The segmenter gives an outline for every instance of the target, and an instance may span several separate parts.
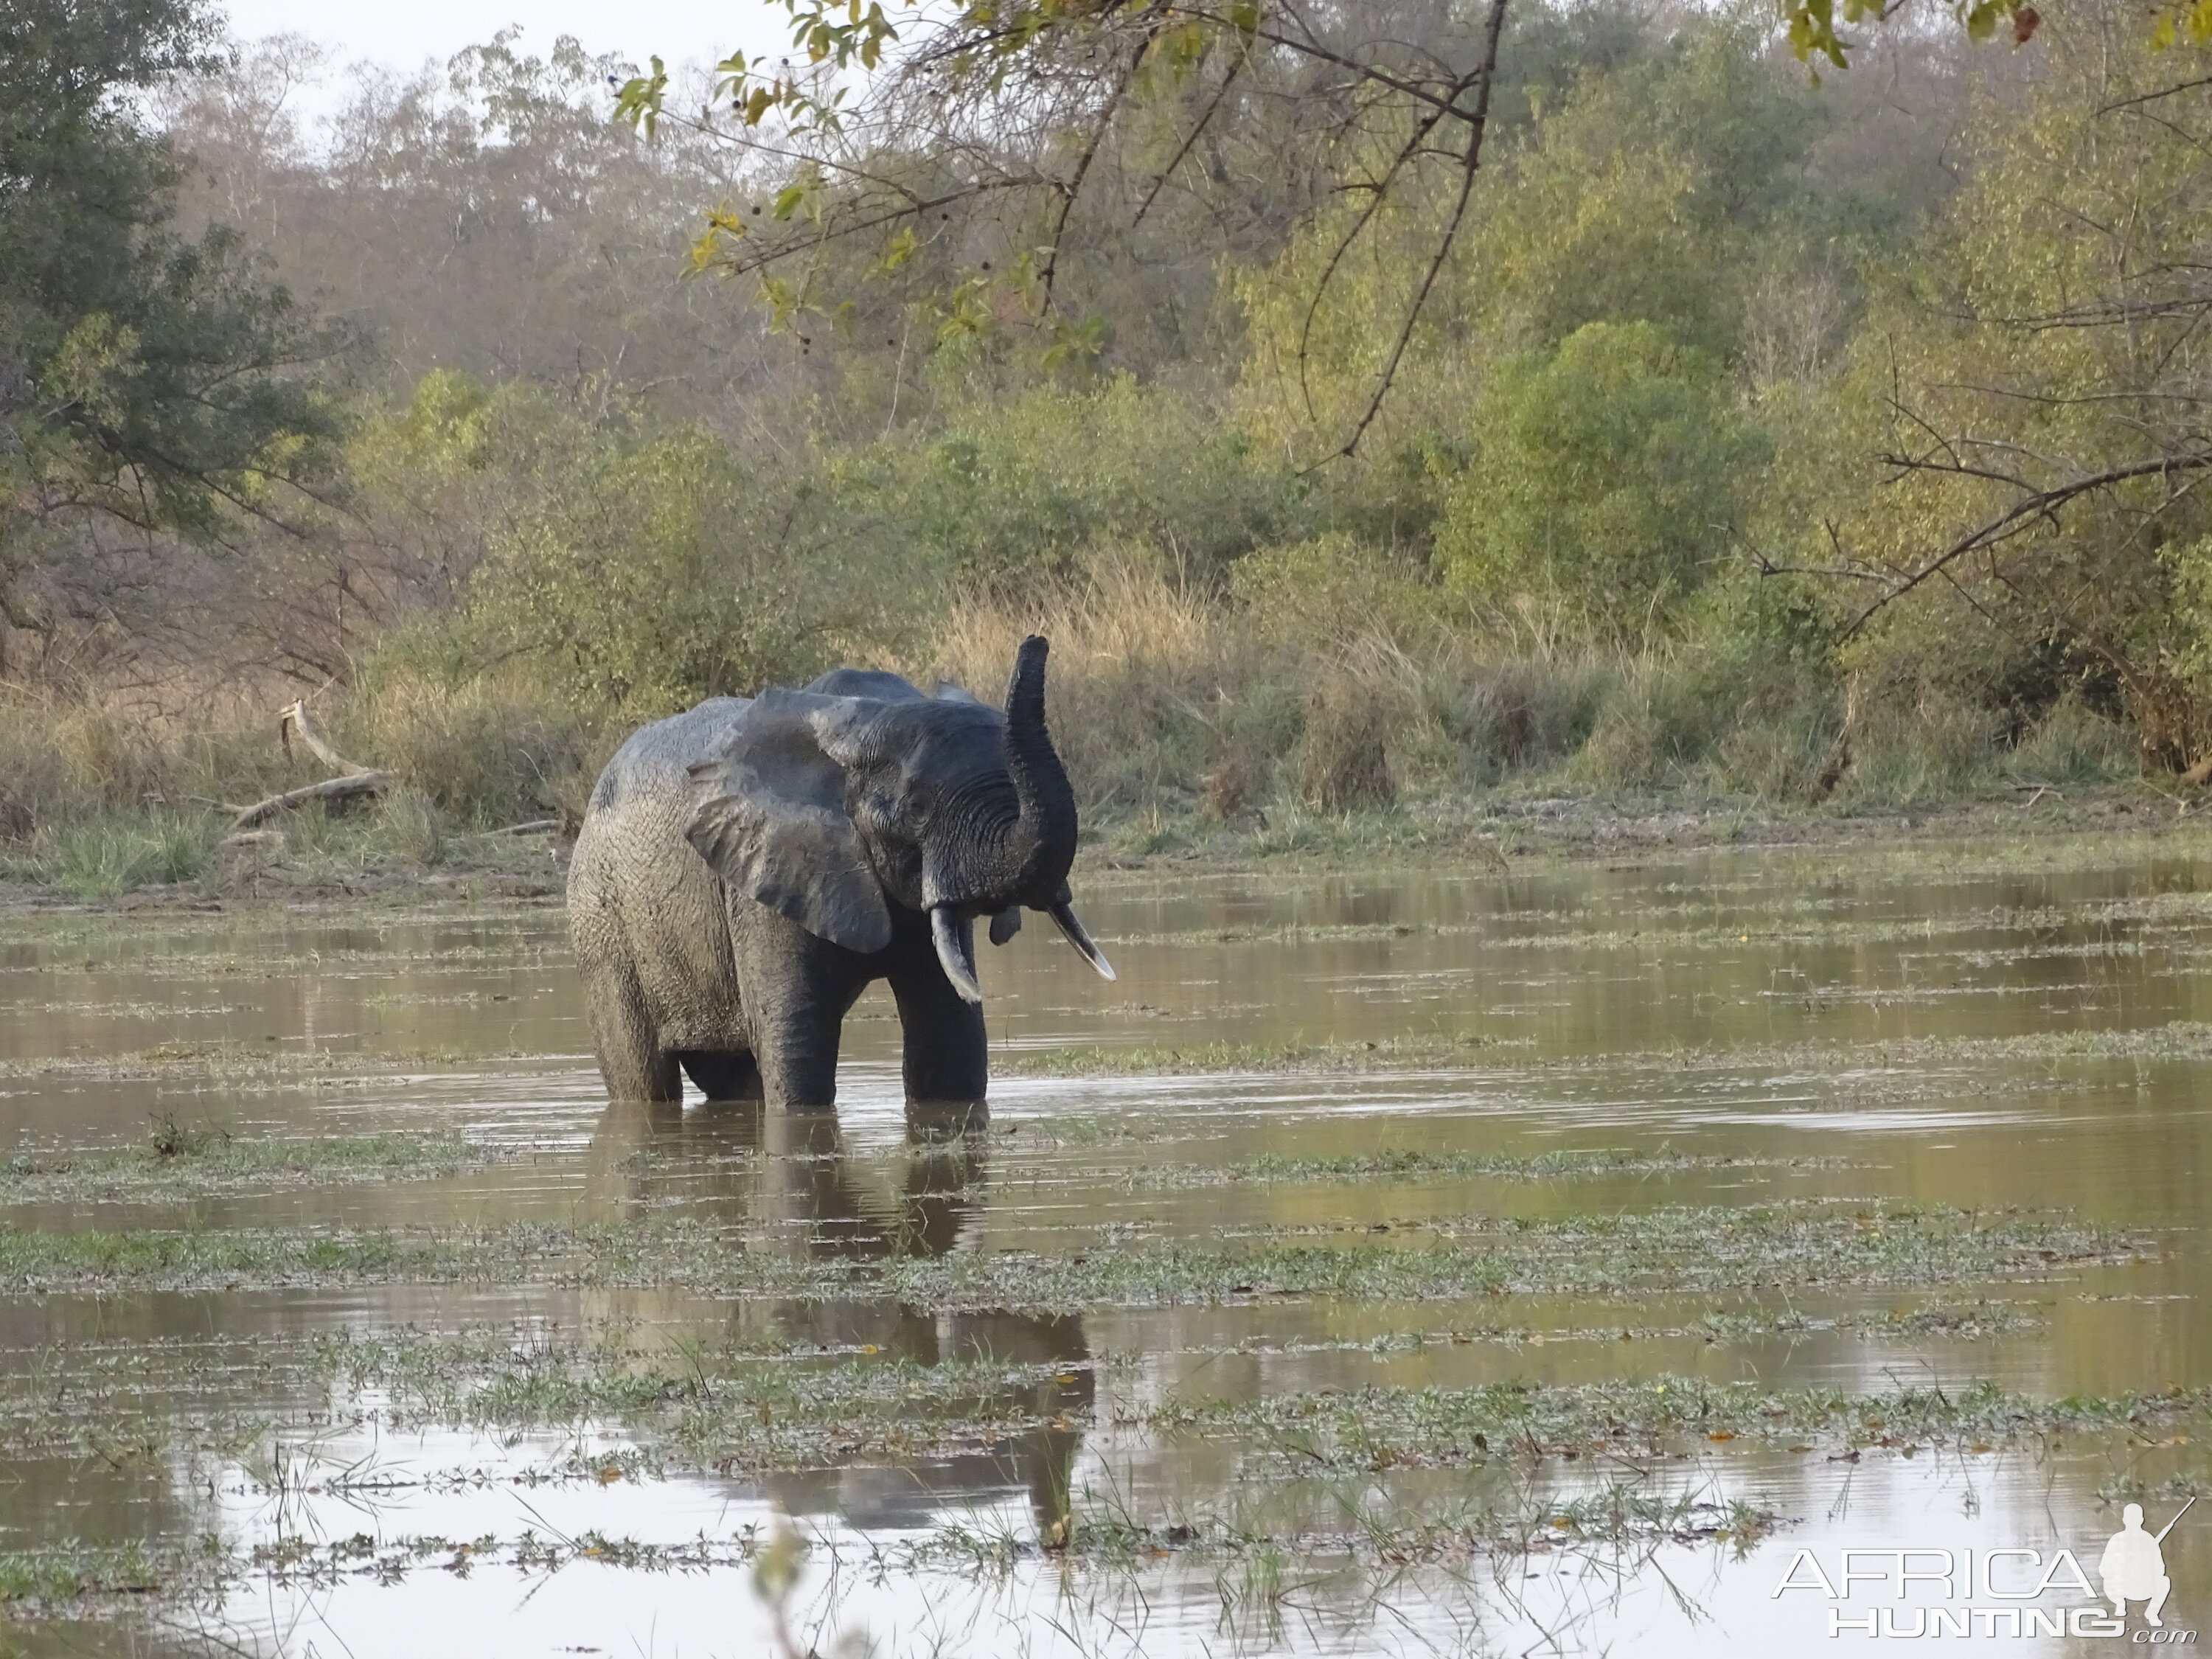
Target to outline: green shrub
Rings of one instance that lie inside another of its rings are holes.
[[[2142,763],[2133,733],[2120,722],[2098,712],[2077,694],[2068,694],[2051,708],[2007,757],[2005,769],[2022,781],[2062,783],[2115,781],[2139,775]]]
[[[1744,707],[1716,745],[1711,772],[1719,787],[1772,803],[1815,802],[1832,793],[1847,769],[1850,751],[1842,745],[1841,714],[1827,688],[1809,680],[1755,699]]]
[[[1403,549],[1368,542],[1336,531],[1314,538],[1260,548],[1238,562],[1231,577],[1231,592],[1263,630],[1306,648],[1325,648],[1362,638],[1407,639],[1431,633],[1442,618],[1438,596],[1417,562]]]
[[[68,825],[54,832],[39,862],[46,878],[78,898],[107,898],[144,885],[194,880],[205,872],[212,853],[213,830],[209,820],[156,812],[142,817],[101,817]]]
[[[1262,453],[1245,434],[1200,398],[1120,375],[1085,392],[1040,387],[1004,402],[955,411],[941,433],[921,442],[890,439],[823,471],[806,515],[845,542],[885,538],[919,544],[930,565],[961,585],[1014,594],[1081,578],[1095,549],[1140,558],[1159,570],[1211,587],[1250,550],[1295,536],[1307,519],[1306,491],[1286,458]]]
[[[1705,764],[1729,725],[1736,701],[1706,675],[1704,664],[1690,656],[1633,659],[1624,661],[1592,725],[1589,737],[1572,757],[1569,769],[1577,780],[1600,788],[1650,788],[1704,782]]]
[[[1468,465],[1449,483],[1447,508],[1437,536],[1437,559],[1450,584],[1494,616],[1541,615],[1571,636],[1635,647],[1662,637],[1726,544],[1746,484],[1761,458],[1758,437],[1732,414],[1716,367],[1647,323],[1589,323],[1552,350],[1510,357],[1493,370],[1473,414]]]
[[[1467,679],[1461,718],[1468,754],[1477,777],[1490,779],[1512,769],[1540,766],[1565,757],[1586,743],[1620,678],[1616,668],[1587,656],[1561,660],[1510,660],[1478,668]]]
[[[456,544],[460,588],[454,607],[421,613],[381,646],[371,668],[460,689],[498,669],[520,666],[558,703],[653,715],[687,707],[702,696],[807,678],[910,600],[913,588],[886,569],[856,571],[834,524],[825,538],[803,514],[819,482],[793,469],[756,478],[726,441],[694,427],[652,429],[634,420],[595,417],[526,382],[489,390],[442,372],[425,378],[408,408],[389,416],[360,446],[375,498],[412,538]]]
[[[2002,753],[1998,741],[2001,717],[1939,684],[1886,688],[1885,692],[1864,696],[1852,732],[1852,763],[1841,792],[1852,800],[1893,805],[1936,804],[1956,795],[1993,769]]]

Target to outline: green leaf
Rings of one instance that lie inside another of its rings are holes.
[[[615,114],[617,118],[627,122],[634,131],[641,129],[648,139],[655,137],[668,79],[661,58],[655,56],[650,59],[653,72],[650,76],[633,77],[617,89]]]
[[[914,228],[910,225],[902,227],[888,240],[881,262],[881,269],[886,273],[898,270],[910,260],[919,246],[919,239]]]

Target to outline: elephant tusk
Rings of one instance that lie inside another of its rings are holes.
[[[968,1002],[981,1005],[982,998],[975,976],[971,927],[966,920],[957,916],[951,908],[941,906],[931,909],[932,932],[938,957],[949,981],[960,996]]]
[[[1103,978],[1110,981],[1117,978],[1115,971],[1075,915],[1068,901],[1064,898],[1055,900],[1050,906],[1048,913],[1068,940]]]

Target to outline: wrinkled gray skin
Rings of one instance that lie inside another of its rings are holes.
[[[772,689],[754,699],[718,698],[635,732],[599,778],[574,854],[568,891],[570,927],[600,1067],[614,1099],[680,1100],[679,1066],[712,1099],[760,1098],[790,1109],[832,1106],[842,1020],[868,982],[889,980],[904,1029],[904,1079],[910,1103],[979,1108],[987,1091],[987,1043],[975,971],[972,922],[988,915],[994,944],[1013,937],[1023,906],[1045,910],[1103,975],[1114,975],[1071,910],[1066,878],[1077,841],[1075,800],[1043,721],[1046,641],[1032,635],[1021,647],[1003,713],[951,686],[928,696],[894,674],[842,669],[797,692]]]

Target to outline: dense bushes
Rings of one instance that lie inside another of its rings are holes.
[[[1676,343],[1653,323],[1588,323],[1549,351],[1509,356],[1491,371],[1470,424],[1470,457],[1447,484],[1445,509],[1437,533],[1437,556],[1448,582],[1477,599],[1498,627],[1618,645],[1640,644],[1670,635],[1679,611],[1726,555],[1764,459],[1758,434],[1735,415],[1716,363]]]

